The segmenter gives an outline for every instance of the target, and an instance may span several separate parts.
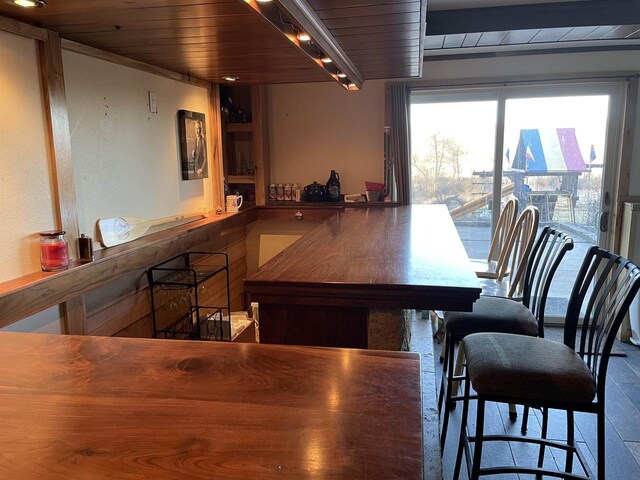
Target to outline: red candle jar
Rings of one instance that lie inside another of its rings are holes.
[[[69,265],[69,257],[68,244],[64,238],[65,231],[61,230],[48,231],[40,232],[40,250],[41,266],[43,271],[57,271],[66,269]]]

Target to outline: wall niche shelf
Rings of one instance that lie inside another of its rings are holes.
[[[266,106],[267,102],[266,86],[253,86],[221,85],[220,88],[223,166],[227,194],[239,194],[243,196],[243,203],[248,206],[255,205],[265,205],[269,181],[269,162],[267,116]]]
[[[224,130],[228,133],[246,132],[251,133],[253,132],[253,123],[227,123]]]
[[[150,289],[154,334],[155,338],[171,339],[231,341],[229,271],[227,254],[215,252],[187,252],[165,261],[150,268],[147,272]],[[226,290],[226,304],[212,306],[205,303],[211,295],[207,288],[217,288],[216,277],[221,277],[222,288]]]

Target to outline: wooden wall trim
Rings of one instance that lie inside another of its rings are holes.
[[[62,39],[62,49],[85,55],[113,63],[143,71],[195,86],[208,89],[210,88],[210,82],[179,73],[116,54],[66,39]]]
[[[129,243],[96,252],[95,261],[88,263],[74,262],[67,271],[57,272],[38,272],[0,284],[0,328],[43,310],[67,301],[99,287],[118,280],[128,274],[141,269],[145,269],[170,257],[187,251],[211,239],[213,235],[225,236],[231,234],[239,225],[247,225],[257,219],[257,208],[252,208],[237,214],[225,214],[200,220],[155,233]]]
[[[213,207],[221,206],[224,210],[225,206],[224,189],[223,156],[224,154],[223,149],[220,93],[219,85],[215,84],[211,84],[208,92],[209,106],[210,127],[212,142],[212,160],[211,164],[212,180],[212,185],[215,190],[213,193],[214,203]]]
[[[47,38],[47,30],[42,28],[37,27],[2,16],[0,16],[0,30],[10,33],[37,40],[45,41]]]
[[[264,206],[268,197],[270,172],[269,134],[268,123],[268,94],[266,85],[251,86],[253,131],[253,142],[255,165],[255,186],[256,204],[259,206]]]
[[[79,229],[71,148],[71,143],[60,38],[56,32],[46,31],[46,38],[38,42],[41,82],[47,128],[50,162],[50,171],[53,187],[53,195],[56,212],[56,226],[66,232],[66,238],[69,244],[69,252],[72,259],[79,259],[78,248]],[[84,334],[85,316],[86,311],[83,296],[78,296],[61,305],[62,322],[61,329],[66,334]]]
[[[43,93],[48,129],[49,152],[51,160],[53,182],[55,190],[54,196],[57,200],[57,226],[65,230],[73,260],[78,258],[77,240],[79,236],[79,228],[76,203],[75,185],[71,152],[71,143],[64,78],[60,37],[55,32],[47,31],[47,41],[39,42],[40,69],[41,75],[41,86]]]

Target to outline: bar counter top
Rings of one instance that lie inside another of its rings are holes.
[[[479,297],[481,289],[447,209],[443,204],[360,209],[348,209],[333,216],[268,262],[245,280],[245,287],[255,301],[270,303],[299,303],[332,306],[471,310],[473,302]]]
[[[421,480],[423,472],[420,357],[411,353],[190,341],[5,333],[0,333],[0,436],[3,445],[0,460],[0,478],[13,480],[178,479],[219,479],[223,480],[270,479],[388,479]]]

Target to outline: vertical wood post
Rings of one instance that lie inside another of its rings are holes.
[[[268,193],[270,175],[269,142],[267,96],[267,85],[256,85],[251,87],[251,100],[253,132],[253,150],[255,169],[255,185],[256,205],[261,206],[265,205]]]
[[[212,156],[211,167],[214,208],[218,205],[225,209],[224,188],[223,159],[221,113],[221,107],[219,89],[218,84],[211,84],[208,95],[209,99],[210,134],[212,150]]]
[[[48,131],[48,139],[54,202],[56,209],[56,226],[66,231],[66,238],[69,244],[71,259],[78,259],[78,248],[79,226],[78,222],[69,125],[64,78],[60,35],[48,30],[46,39],[38,42],[42,90]],[[84,335],[86,311],[83,295],[61,304],[63,333]]]

